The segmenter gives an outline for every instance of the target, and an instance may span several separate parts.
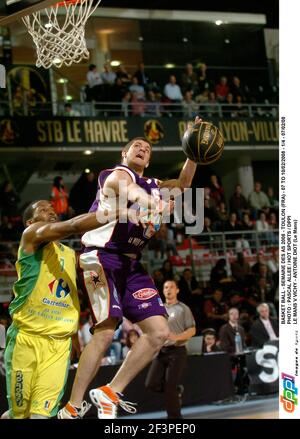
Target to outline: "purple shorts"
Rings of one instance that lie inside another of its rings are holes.
[[[80,255],[80,267],[82,271],[84,287],[88,295],[94,326],[100,323],[111,317],[115,317],[122,321],[123,316],[133,323],[141,321],[149,317],[158,315],[167,316],[166,310],[152,279],[145,270],[139,261],[123,255],[108,252],[103,249],[94,249],[86,251]]]

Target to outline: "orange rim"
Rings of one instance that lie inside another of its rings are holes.
[[[65,6],[65,2],[67,4],[75,4],[80,2],[83,0],[64,0],[66,1],[62,1],[57,3],[56,4],[57,7],[61,7]]]

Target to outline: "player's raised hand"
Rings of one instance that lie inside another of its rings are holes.
[[[194,124],[200,124],[202,122],[202,118],[201,118],[198,116],[196,116],[194,122],[189,122],[187,125],[187,129],[191,129],[192,128]]]

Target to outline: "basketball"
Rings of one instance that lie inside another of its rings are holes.
[[[182,141],[183,151],[188,158],[202,165],[207,165],[213,163],[221,157],[224,147],[224,140],[223,136],[218,128],[212,124],[207,122],[202,122],[198,124],[195,124],[185,132]]]

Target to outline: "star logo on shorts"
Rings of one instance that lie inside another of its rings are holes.
[[[98,286],[102,286],[103,284],[103,282],[100,276],[95,272],[90,272],[90,275],[91,281],[93,284],[95,288],[95,290]]]

